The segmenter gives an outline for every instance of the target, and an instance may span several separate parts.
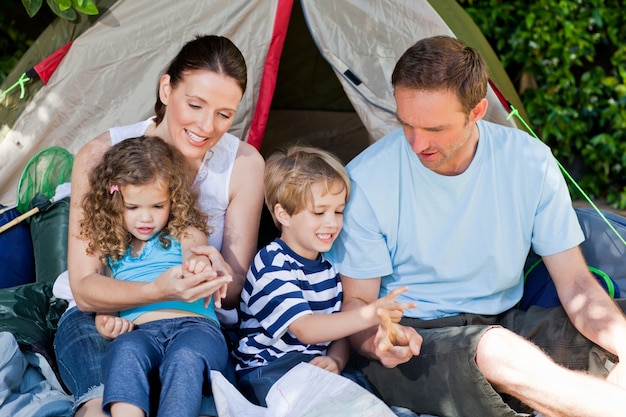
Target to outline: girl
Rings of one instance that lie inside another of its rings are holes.
[[[195,174],[195,186],[199,193],[199,206],[205,213],[210,214],[213,231],[209,237],[209,245],[197,248],[204,255],[221,256],[234,272],[223,304],[230,309],[237,306],[246,271],[256,251],[258,228],[263,200],[263,158],[252,146],[227,133],[247,85],[247,73],[244,58],[235,45],[225,37],[200,36],[184,45],[159,80],[154,117],[132,125],[112,128],[85,145],[76,155],[73,171],[68,243],[68,274],[61,275],[55,284],[55,296],[70,300],[70,306],[59,322],[54,344],[61,377],[75,399],[72,412],[77,410],[77,416],[105,416],[101,408],[103,390],[101,364],[108,342],[98,334],[91,311],[114,312],[160,301],[172,300],[187,301],[210,296],[226,282],[221,278],[208,280],[199,273],[192,279],[181,280],[168,270],[151,283],[142,283],[114,280],[104,275],[97,253],[86,254],[86,241],[80,237],[81,201],[88,188],[86,176],[112,145],[129,138],[145,135],[159,136],[182,152]],[[214,407],[208,401],[202,413],[214,412]],[[117,325],[116,320],[110,318],[109,325]]]
[[[141,137],[123,141],[109,149],[89,176],[90,189],[82,199],[84,217],[81,222],[81,236],[88,242],[87,254],[97,254],[101,262],[110,268],[115,279],[127,281],[152,282],[165,270],[171,270],[182,279],[192,278],[214,264],[213,269],[230,278],[230,268],[222,266],[218,258],[190,253],[190,246],[206,244],[208,232],[207,215],[196,209],[196,196],[191,190],[192,174],[183,155],[158,137]],[[122,328],[112,332],[106,326],[99,328],[104,337],[114,338],[103,360],[104,383],[104,409],[114,416],[144,416],[150,414],[150,388],[148,375],[157,369],[161,385],[157,415],[199,416],[203,387],[208,391],[210,369],[218,370],[230,377],[226,342],[220,330],[212,299],[205,301],[201,299],[194,302],[166,301],[120,311]]]

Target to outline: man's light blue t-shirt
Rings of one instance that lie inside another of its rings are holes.
[[[343,230],[327,256],[341,274],[353,278],[368,278],[381,277],[381,296],[398,287],[408,285],[410,290],[397,299],[417,301],[417,307],[405,312],[405,316],[426,319],[454,315],[464,312],[480,314],[498,314],[516,305],[521,298],[523,286],[522,270],[531,245],[538,255],[550,255],[576,246],[584,239],[563,177],[549,147],[519,130],[481,121],[478,125],[480,137],[474,159],[464,173],[456,176],[442,176],[423,166],[409,145],[401,129],[392,132],[372,145],[346,166],[352,182],[351,196],[345,211]]]

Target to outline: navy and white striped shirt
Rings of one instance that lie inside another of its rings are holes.
[[[239,331],[239,344],[233,353],[238,362],[236,370],[240,371],[262,366],[290,352],[299,352],[317,355],[324,355],[330,342],[312,345],[300,342],[288,329],[289,325],[302,316],[308,314],[331,314],[340,310],[342,297],[342,286],[337,272],[331,264],[320,255],[315,261],[301,257],[293,251],[281,239],[276,239],[257,253],[248,272],[241,296],[240,311],[241,323]]]

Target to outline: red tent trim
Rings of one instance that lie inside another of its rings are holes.
[[[61,47],[34,66],[33,68],[39,77],[42,81],[44,85],[46,84],[69,49],[73,41],[70,41]]]
[[[276,13],[272,38],[264,66],[263,74],[261,80],[258,102],[255,109],[247,142],[254,146],[258,150],[260,149],[268,118],[272,100],[275,89],[278,69],[283,48],[287,33],[288,25],[294,0],[279,0]]]

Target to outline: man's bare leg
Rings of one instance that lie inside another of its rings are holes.
[[[558,365],[532,343],[504,328],[492,328],[485,333],[478,344],[476,358],[479,369],[498,392],[510,394],[547,417],[617,417],[624,416],[624,399],[626,399],[626,389],[597,377],[566,369]]]

